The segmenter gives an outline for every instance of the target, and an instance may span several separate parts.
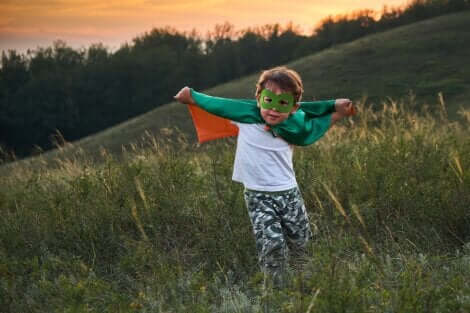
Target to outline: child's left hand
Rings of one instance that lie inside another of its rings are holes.
[[[355,115],[356,111],[350,99],[336,99],[335,104],[335,109],[338,114],[343,117]]]

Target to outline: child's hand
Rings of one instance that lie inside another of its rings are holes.
[[[338,114],[342,117],[351,116],[355,114],[356,112],[351,100],[349,99],[336,99],[335,104],[335,109]]]
[[[191,96],[191,93],[190,88],[186,86],[187,87],[182,88],[174,97],[175,99],[181,103],[186,104],[196,104]]]

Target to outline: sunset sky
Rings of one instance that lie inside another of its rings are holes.
[[[234,25],[236,30],[252,26],[277,23],[284,25],[291,21],[294,25],[298,25],[306,34],[310,34],[318,22],[329,15],[344,14],[361,9],[370,9],[380,12],[384,6],[396,7],[409,2],[405,0],[331,0],[327,1],[309,0],[282,1],[278,0],[265,1],[241,0],[110,0],[100,2],[95,0],[0,0],[0,50],[14,49],[23,52],[28,48],[33,49],[39,46],[46,47],[51,45],[54,40],[63,39],[73,48],[87,47],[91,44],[100,42],[111,49],[116,49],[122,44],[157,27],[170,26],[183,31],[195,29],[203,36],[217,24],[221,24],[227,21]]]

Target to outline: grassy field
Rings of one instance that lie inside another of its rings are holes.
[[[292,268],[286,287],[275,290],[263,290],[263,277],[257,265],[254,241],[242,194],[243,187],[231,181],[235,141],[229,139],[199,146],[194,143],[193,127],[185,106],[171,103],[108,130],[31,159],[0,167],[0,312],[245,312],[437,312],[470,313],[470,117],[469,92],[470,13],[465,12],[418,23],[336,47],[289,64],[303,75],[307,99],[351,97],[359,108],[358,115],[334,127],[315,145],[295,149],[295,170],[315,234],[302,267]],[[257,74],[208,90],[210,94],[230,97],[251,97]]]
[[[448,107],[450,117],[455,118],[460,107],[470,108],[470,63],[467,58],[470,53],[470,12],[463,12],[458,14],[448,15],[402,27],[383,33],[375,34],[347,44],[339,45],[319,53],[301,59],[287,65],[298,71],[303,78],[305,87],[305,99],[327,99],[345,97],[358,101],[366,99],[369,105],[380,107],[381,103],[389,98],[397,100],[414,95],[418,101],[417,105],[427,104],[432,108],[439,107],[438,93],[441,91]],[[55,159],[61,156],[77,155],[77,150],[84,150],[87,155],[99,156],[102,147],[114,155],[119,156],[123,146],[139,142],[149,132],[153,137],[175,139],[173,128],[178,128],[193,144],[195,137],[193,128],[186,106],[171,102],[152,111],[94,135],[68,145],[63,148],[43,154],[42,158],[29,158],[21,163],[34,165],[45,161],[53,165]],[[249,98],[253,97],[255,82],[259,74],[254,75],[207,90],[210,94],[228,97]],[[0,168],[0,173],[5,172],[15,164]],[[181,87],[186,84],[182,80]]]
[[[182,138],[177,147],[148,135],[146,149],[134,145],[125,151],[120,161],[111,153],[101,150],[103,163],[93,164],[91,153],[57,160],[57,170],[39,164],[33,168],[19,167],[3,178],[0,187],[0,307],[2,312],[341,312],[435,312],[464,313],[470,310],[470,111],[461,111],[462,123],[450,122],[445,105],[432,115],[423,108],[414,109],[413,98],[402,102],[388,101],[378,111],[361,101],[358,116],[332,128],[316,145],[295,149],[295,169],[315,233],[302,267],[293,268],[286,288],[264,291],[256,259],[254,241],[240,186],[231,181],[234,146],[230,139],[196,149]]]

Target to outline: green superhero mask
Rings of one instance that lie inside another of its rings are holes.
[[[283,113],[289,113],[295,105],[294,97],[291,92],[282,93],[278,95],[267,89],[263,89],[260,95],[260,104],[263,109],[274,109],[278,112]]]

